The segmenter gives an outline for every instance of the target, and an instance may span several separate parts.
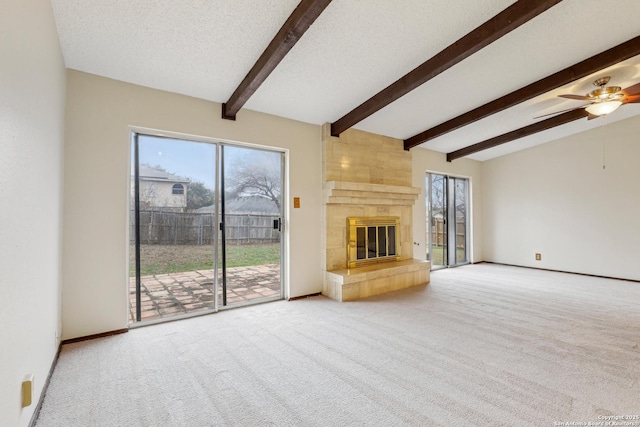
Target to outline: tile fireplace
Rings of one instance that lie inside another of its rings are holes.
[[[323,197],[325,240],[325,275],[323,294],[339,301],[349,301],[429,282],[430,262],[413,259],[412,211],[421,189],[411,186],[411,154],[403,149],[403,141],[352,129],[347,130],[338,137],[330,136],[330,125],[324,125],[323,132],[324,192]]]

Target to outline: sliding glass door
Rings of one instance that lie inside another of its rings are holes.
[[[467,232],[469,223],[468,206],[469,183],[468,179],[455,177],[434,173],[427,173],[426,181],[427,243],[426,259],[432,262],[432,269],[438,269],[468,263],[469,259],[468,248],[469,236]]]
[[[281,298],[282,292],[281,282],[282,250],[281,239],[282,221],[283,153],[236,146],[221,146],[221,182],[224,189],[221,206],[222,230],[220,251],[221,255],[221,306],[229,306],[252,303],[275,298]]]
[[[193,315],[222,308],[282,298],[282,225],[283,153],[219,143],[200,142],[134,133],[132,144],[130,271],[130,323]]]
[[[451,213],[450,218],[450,224],[454,225],[451,233],[453,240],[450,245],[455,248],[455,265],[464,264],[469,262],[468,241],[469,237],[467,233],[469,220],[468,215],[468,179],[458,178],[450,178],[451,186],[450,192],[453,192]]]
[[[446,226],[448,217],[448,199],[447,194],[448,180],[447,176],[427,173],[427,226],[428,236],[427,255],[426,259],[432,262],[432,269],[436,269],[448,266],[448,230]]]

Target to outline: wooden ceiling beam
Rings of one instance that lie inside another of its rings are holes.
[[[424,83],[480,50],[511,31],[542,13],[562,0],[519,0],[455,42],[378,93],[332,124],[331,129],[332,136],[336,136],[418,87]]]
[[[447,153],[447,161],[450,162],[456,159],[506,143],[521,138],[546,130],[589,116],[589,113],[583,108],[569,111],[515,130],[486,140],[455,151]]]
[[[302,0],[284,24],[226,103],[222,104],[222,119],[235,120],[236,114],[261,85],[307,30],[331,2],[331,0]]]
[[[588,76],[603,69],[640,54],[640,35],[630,40],[558,72],[465,113],[418,134],[404,141],[404,148],[408,150],[413,147],[501,111],[584,77]]]

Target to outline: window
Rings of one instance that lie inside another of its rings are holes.
[[[172,194],[175,195],[180,195],[184,194],[184,186],[181,184],[174,184],[172,188]]]

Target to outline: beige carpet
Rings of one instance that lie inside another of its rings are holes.
[[[640,414],[640,283],[628,282],[486,264],[433,272],[431,285],[352,303],[338,303],[320,296],[292,302],[283,301],[233,310],[202,317],[132,330],[126,334],[64,346],[36,426],[111,426],[306,425],[335,426],[340,425],[553,426],[555,422],[599,422],[608,416]]]

